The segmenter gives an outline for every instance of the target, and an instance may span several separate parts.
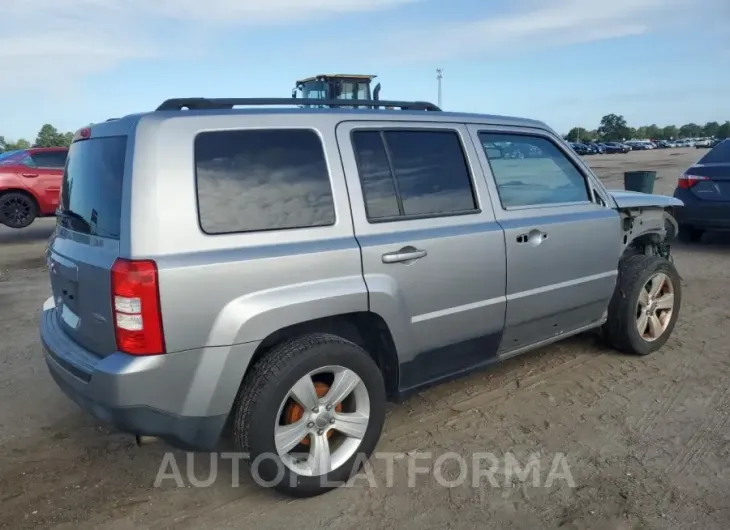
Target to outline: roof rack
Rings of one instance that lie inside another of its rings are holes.
[[[165,100],[156,110],[160,111],[181,110],[185,109],[192,110],[212,110],[231,109],[235,106],[305,106],[346,107],[364,107],[377,108],[384,107],[398,108],[407,110],[442,111],[439,107],[429,102],[414,101],[410,102],[402,101],[370,100],[335,100],[279,98],[178,98]]]

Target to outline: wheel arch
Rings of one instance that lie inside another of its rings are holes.
[[[38,197],[31,191],[27,189],[18,187],[9,187],[0,189],[0,197],[4,196],[11,193],[17,193],[22,194],[27,196],[35,202],[37,208],[40,208],[40,202]]]
[[[385,320],[379,314],[369,311],[362,311],[329,316],[299,322],[283,327],[271,333],[263,339],[255,351],[249,363],[248,371],[275,346],[293,337],[304,335],[310,333],[325,333],[335,335],[355,343],[369,353],[380,369],[384,379],[387,394],[389,398],[394,398],[398,392],[398,355],[392,334]]]

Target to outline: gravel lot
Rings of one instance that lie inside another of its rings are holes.
[[[129,435],[118,434],[90,419],[62,395],[47,373],[37,337],[37,317],[49,290],[41,253],[54,223],[44,219],[23,232],[0,228],[0,492],[0,528],[116,528],[265,528],[269,530],[302,526],[321,529],[563,528],[568,529],[727,528],[730,517],[730,400],[728,344],[730,335],[730,281],[727,276],[730,240],[718,236],[691,247],[675,246],[675,260],[683,278],[684,304],[674,335],[662,350],[644,359],[620,355],[602,346],[589,336],[580,337],[510,360],[490,371],[432,389],[390,409],[379,451],[404,453],[453,451],[471,462],[473,453],[488,452],[501,459],[509,452],[523,466],[531,453],[540,453],[539,483],[514,481],[496,472],[496,485],[484,479],[474,487],[471,464],[463,484],[449,489],[439,484],[439,473],[418,475],[415,487],[409,487],[409,457],[395,461],[392,487],[387,487],[386,461],[373,460],[374,488],[364,479],[354,485],[308,501],[292,501],[256,487],[243,475],[240,486],[232,489],[230,467],[220,466],[217,480],[209,487],[192,487],[187,472],[204,480],[210,467],[206,455],[196,455],[194,466],[186,466],[185,453],[173,452],[183,474],[183,488],[170,479],[153,486],[167,446],[155,444],[138,449]],[[675,149],[586,158],[611,187],[620,187],[624,169],[658,169],[657,193],[671,193],[679,173],[701,154],[697,150]],[[556,452],[563,453],[575,486],[560,478],[547,488],[546,477]],[[442,481],[458,476],[458,467],[446,464]]]

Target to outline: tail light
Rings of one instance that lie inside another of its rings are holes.
[[[711,180],[708,177],[689,174],[684,174],[679,177],[678,183],[678,187],[682,189],[689,189],[701,181]]]
[[[150,260],[133,260],[117,259],[112,266],[111,275],[114,327],[117,347],[119,351],[133,355],[153,355],[165,353],[165,348],[159,292],[158,271],[155,262]]]

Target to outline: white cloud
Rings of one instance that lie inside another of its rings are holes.
[[[468,21],[434,25],[411,30],[399,31],[386,40],[381,55],[394,62],[409,61],[431,61],[478,56],[502,57],[518,52],[637,35],[664,27],[680,18],[684,20],[701,17],[707,8],[721,12],[727,0],[695,0],[689,3],[684,0],[613,0],[609,2],[580,0],[515,1],[509,13],[485,17],[476,17]],[[407,47],[401,43],[414,43]]]
[[[123,61],[148,58],[174,53],[184,42],[186,36],[173,28],[189,28],[196,32],[205,32],[224,25],[241,25],[294,23],[334,15],[391,8],[419,0],[109,0],[0,0],[0,16],[2,20],[0,35],[0,91],[31,88],[54,88],[87,75],[113,68]],[[159,31],[158,24],[168,31]]]

